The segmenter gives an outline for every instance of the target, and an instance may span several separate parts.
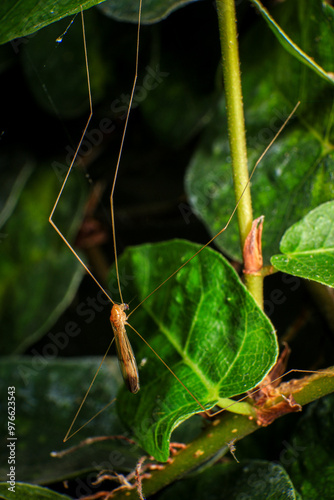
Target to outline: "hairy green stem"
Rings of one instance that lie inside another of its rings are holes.
[[[235,197],[238,204],[237,213],[241,247],[243,251],[245,240],[252,226],[253,217],[247,160],[247,150],[243,106],[237,31],[234,0],[217,0],[217,6],[221,48],[227,112],[228,131],[232,163]],[[262,309],[263,306],[263,280],[261,276],[246,276],[245,279],[247,287]]]
[[[233,176],[236,201],[242,196],[237,212],[240,231],[240,238],[242,250],[246,238],[251,228],[253,219],[250,188],[249,184],[243,194],[244,189],[249,180],[247,160],[247,153],[243,106],[237,33],[234,0],[218,0],[217,5],[224,80],[226,101],[228,128],[230,146],[232,161]]]

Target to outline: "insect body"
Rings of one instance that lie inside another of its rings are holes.
[[[114,303],[111,311],[110,320],[113,329],[117,354],[123,378],[130,392],[135,394],[140,390],[138,370],[134,354],[124,326],[127,324],[127,316],[125,312],[129,307],[128,304],[123,303],[119,305]]]

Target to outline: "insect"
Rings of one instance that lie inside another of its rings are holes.
[[[126,367],[122,370],[129,385],[133,388],[131,392],[138,393],[138,383],[137,370],[131,348],[127,340],[118,340],[119,346],[119,352],[124,350],[125,354],[119,355],[124,366],[124,359],[125,361]],[[209,401],[206,403],[201,403],[201,401],[197,399],[195,390],[189,389],[188,391],[187,382],[189,375],[186,371],[183,375],[183,378],[174,372],[177,382],[181,381],[183,388],[187,390],[193,400],[194,401],[187,400],[186,404],[188,407],[185,411],[185,416],[195,412],[194,407],[196,407],[196,411],[205,410],[207,407],[212,406],[212,401],[214,401],[214,390],[211,396],[206,395],[205,401]],[[194,256],[199,254],[203,251],[201,250],[196,253],[186,257],[181,265],[177,269],[167,276],[166,280],[159,284],[152,290],[149,289],[143,299],[148,302],[150,299],[159,295],[154,293],[168,282],[171,278],[175,276],[181,279],[185,280],[185,276],[181,274],[187,267],[191,260],[193,260]],[[123,331],[127,319],[124,315],[127,308],[122,299],[121,302],[121,306],[115,305],[112,314],[112,320],[114,331]],[[71,246],[71,250],[85,267],[87,271],[97,283],[96,279],[85,265],[78,255]],[[113,199],[114,183],[112,191],[111,202],[111,218],[114,223]],[[117,268],[118,286],[120,291],[120,295],[122,298],[122,294],[119,279],[119,273]],[[61,198],[59,197],[51,214],[50,219],[52,221],[53,214],[58,202]],[[230,218],[225,227],[219,232],[222,233],[226,229],[230,222]],[[161,405],[156,412],[156,414],[162,412]],[[114,240],[115,242],[115,226],[113,223]],[[128,316],[138,308],[143,302],[140,303]],[[171,392],[170,398],[172,399],[176,395]],[[166,404],[165,400],[163,404],[172,405],[172,404],[169,400]],[[108,295],[111,302],[113,302],[112,298]],[[134,382],[130,382],[129,379],[134,379]],[[169,369],[167,361],[165,365]],[[229,297],[225,298],[228,302]],[[232,212],[232,216],[236,209]],[[191,275],[189,279],[191,283]],[[205,349],[202,350],[205,354]],[[246,189],[247,185],[243,188]]]
[[[88,66],[87,51],[85,33],[83,11],[81,10],[83,33],[85,58],[86,62],[88,88],[90,104],[90,114],[85,127],[83,131],[81,139],[76,150],[49,218],[50,223],[72,252],[110,301],[113,305],[110,318],[111,323],[114,333],[114,337],[116,341],[116,348],[123,376],[130,391],[136,393],[139,389],[138,370],[132,349],[125,330],[125,325],[127,317],[124,311],[128,309],[128,305],[123,303],[119,305],[115,303],[103,288],[58,228],[53,219],[53,216],[77,156],[92,116],[92,101]],[[118,161],[117,162],[112,190],[110,198],[111,216],[113,230],[116,270],[119,291],[122,298],[117,261],[117,255],[115,235],[115,229],[113,203],[113,194],[117,177],[126,130],[137,78],[138,68],[139,35],[140,23],[141,3],[139,9],[139,16],[137,42],[136,71],[127,114]]]
[[[138,66],[139,38],[140,18],[139,16],[137,44],[136,65],[136,71],[128,109],[121,144],[110,200],[112,225],[115,248],[116,273],[119,292],[121,299],[121,305],[115,304],[113,300],[105,291],[71,245],[67,241],[53,221],[53,217],[64,188],[65,187],[72,168],[73,162],[65,178],[61,189],[50,216],[50,221],[54,228],[66,243],[73,253],[93,279],[107,296],[113,306],[111,314],[111,322],[115,335],[117,351],[121,366],[123,376],[132,393],[136,393],[139,389],[138,371],[132,349],[125,331],[125,325],[127,322],[127,317],[124,311],[128,309],[127,305],[123,303],[117,260],[116,242],[113,203],[113,197],[117,175],[120,163],[121,154],[124,142],[126,130],[137,78]],[[184,386],[192,396],[201,409],[204,410],[204,407],[191,392]],[[181,266],[182,269],[194,256],[190,256]],[[83,132],[82,139],[83,139],[87,130],[90,118]],[[73,158],[74,162],[80,147],[80,142]],[[168,280],[181,269],[180,268],[165,279]],[[144,300],[146,300],[157,290],[152,290]],[[86,62],[88,69],[87,54],[86,47],[85,46]],[[229,220],[225,228],[221,231],[222,233],[229,224]],[[139,14],[141,11],[141,3],[139,9]],[[156,288],[161,288],[161,284]],[[237,207],[236,207],[232,214],[233,215]],[[244,189],[247,189],[247,184]]]

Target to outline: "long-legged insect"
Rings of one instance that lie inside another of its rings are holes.
[[[137,46],[135,75],[122,138],[121,145],[117,162],[113,184],[110,197],[111,214],[115,259],[116,273],[120,297],[122,303],[119,305],[115,303],[100,284],[74,249],[55,224],[53,220],[53,216],[70,174],[77,157],[78,153],[87,130],[93,113],[87,52],[85,32],[83,11],[81,11],[85,59],[86,65],[90,112],[88,119],[75,153],[56,200],[50,215],[49,221],[53,227],[98,286],[102,290],[113,305],[110,318],[116,344],[116,349],[124,379],[130,391],[134,393],[138,392],[139,388],[139,382],[138,371],[134,355],[126,333],[125,325],[127,318],[124,311],[128,309],[128,305],[123,303],[122,293],[120,284],[117,257],[115,226],[114,220],[113,197],[127,127],[138,74],[138,63],[139,45],[141,6],[142,0],[140,0],[137,39]]]
[[[101,289],[107,296],[113,306],[111,314],[111,322],[115,335],[118,354],[121,363],[123,376],[132,393],[136,393],[139,389],[138,372],[130,344],[126,336],[125,327],[128,318],[125,313],[127,306],[123,301],[119,277],[117,258],[113,204],[113,196],[126,129],[137,77],[138,61],[140,19],[139,17],[136,63],[136,72],[122,140],[113,186],[110,199],[112,224],[116,266],[116,271],[119,291],[121,299],[121,305],[115,304],[111,297],[107,294],[103,288],[55,224],[53,220],[53,216],[56,209],[74,162],[75,156],[69,169],[50,216],[50,222],[58,233],[86,270]],[[144,299],[144,302],[171,278],[175,275],[206,247],[219,235],[226,230],[248,185],[248,181],[237,204],[230,217],[223,229],[203,247],[197,252],[183,263],[180,267],[169,276]],[[252,176],[257,165],[267,150],[285,125],[286,121],[256,164],[251,175]],[[155,351],[153,351],[184,387],[189,392],[186,386],[171,370],[158,355]],[[190,394],[199,405],[199,410],[205,410],[202,404],[197,400],[195,395]],[[89,78],[87,54],[85,46],[88,84],[89,86]],[[68,438],[75,420],[75,418],[65,438]],[[88,127],[91,113],[82,137],[83,138]],[[133,310],[131,314],[142,304],[142,302]],[[90,88],[89,91],[91,108],[92,106],[91,101]],[[80,147],[79,143],[76,153],[76,155]]]

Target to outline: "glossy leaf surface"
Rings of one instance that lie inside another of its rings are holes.
[[[281,271],[304,278],[313,280],[326,285],[334,287],[334,202],[329,202],[320,206],[305,216],[302,220],[291,227],[284,235],[280,244],[280,249],[283,255],[276,255],[272,257],[271,261],[274,266]]]
[[[282,465],[260,460],[249,460],[238,463],[216,464],[210,469],[191,478],[179,481],[162,493],[161,500],[166,500],[174,496],[179,498],[184,497],[191,491],[191,497],[195,500],[201,500],[205,491],[206,498],[229,498],[233,499],[244,498],[250,498],[253,500],[262,500],[265,498],[269,500],[301,500],[300,496],[296,490],[288,474]]]
[[[334,495],[334,477],[333,470],[334,466],[332,453],[333,441],[333,435],[332,430],[333,426],[334,402],[334,397],[331,395],[316,402],[309,406],[295,430],[293,438],[293,460],[291,460],[287,467],[289,473],[302,496],[303,500],[311,500],[320,493],[323,500],[330,500]]]
[[[1,3],[0,10],[0,17],[3,23],[1,33],[0,43],[4,43],[15,38],[26,36],[31,34],[46,26],[63,18],[74,14],[80,12],[80,4],[83,9],[87,9],[99,3],[104,0],[86,0],[79,2],[76,0],[62,0],[55,2],[52,0],[45,1],[42,5],[36,0],[28,0],[24,2],[17,1],[13,2],[7,0]]]
[[[221,399],[245,392],[256,385],[269,370],[275,361],[277,353],[276,337],[271,323],[258,307],[228,262],[211,249],[205,249],[135,311],[129,321],[159,355],[194,396],[190,395],[147,346],[140,345],[135,349],[141,382],[141,391],[136,395],[129,394],[124,389],[118,398],[117,403],[121,417],[144,449],[159,460],[166,460],[168,456],[168,443],[172,429],[192,414],[211,408]],[[123,289],[123,295],[143,299],[165,278],[197,251],[200,247],[185,241],[179,240],[155,245],[146,245],[128,250],[121,258],[120,265],[127,278],[128,286]],[[127,327],[132,342],[136,342],[134,333]],[[201,402],[202,408],[194,398]]]
[[[51,169],[34,169],[27,164],[21,169],[32,168],[17,198],[15,185],[6,196],[3,189],[4,206],[2,213],[4,223],[1,229],[4,237],[1,247],[2,256],[0,268],[2,278],[0,288],[0,311],[2,327],[11,337],[11,342],[7,342],[5,335],[1,337],[1,353],[20,353],[40,338],[66,308],[75,294],[83,273],[81,266],[70,253],[64,243],[56,233],[48,221],[52,206],[60,187],[60,180]],[[73,238],[81,221],[85,190],[84,185],[79,178],[74,176],[66,188],[63,201],[55,215],[54,221],[62,228],[69,239]],[[8,218],[5,214],[10,203],[12,207]],[[68,213],[72,213],[72,220],[68,223]],[[7,174],[7,181],[11,177]],[[76,194],[73,199],[74,189]]]
[[[8,491],[8,483],[0,483],[0,495],[3,500],[16,500],[17,498],[21,498],[27,500],[70,500],[69,496],[60,494],[53,491],[47,488],[40,487],[40,486],[22,483],[16,483],[14,491]]]

